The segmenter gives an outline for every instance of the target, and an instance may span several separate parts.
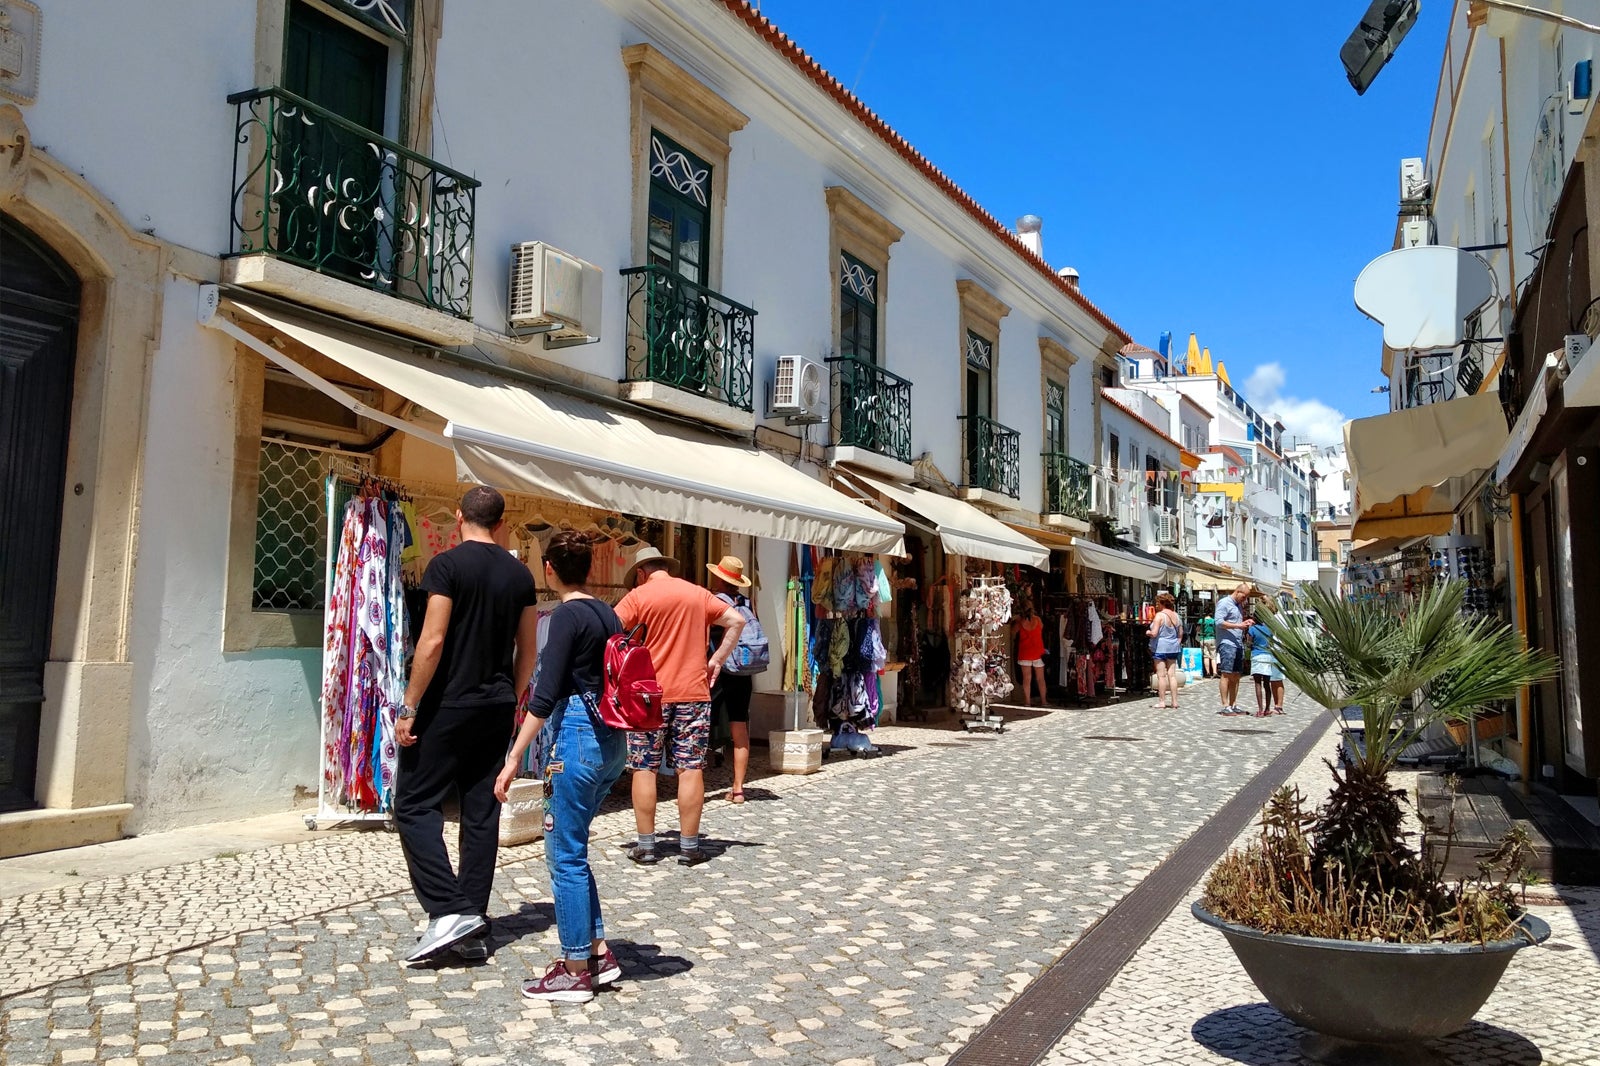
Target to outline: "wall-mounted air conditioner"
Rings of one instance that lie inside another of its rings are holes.
[[[1431,244],[1431,222],[1427,219],[1408,219],[1401,224],[1401,248],[1412,248]]]
[[[1180,523],[1178,515],[1167,511],[1163,511],[1158,514],[1157,527],[1157,539],[1160,544],[1167,546],[1177,546],[1179,542]]]
[[[595,342],[600,339],[603,281],[599,268],[539,241],[512,244],[508,293],[508,333],[515,337],[542,335],[548,348]]]
[[[778,356],[770,397],[769,416],[776,418],[781,417],[790,425],[814,424],[826,421],[828,417],[827,367],[822,362],[796,355]]]
[[[1110,520],[1117,518],[1117,485],[1107,473],[1096,472],[1092,475],[1089,511],[1090,518]]]

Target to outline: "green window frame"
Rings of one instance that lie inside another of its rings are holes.
[[[993,342],[973,331],[968,330],[965,349],[966,383],[966,414],[970,417],[993,418]]]
[[[1045,431],[1047,452],[1063,455],[1067,453],[1065,427],[1065,399],[1066,391],[1063,384],[1047,378],[1045,387],[1046,403],[1046,420]]]
[[[712,166],[656,129],[652,129],[648,146],[650,179],[647,230],[648,265],[664,267],[694,284],[708,286],[709,247],[711,235]]]
[[[878,306],[879,276],[877,271],[847,252],[840,252],[840,326],[839,349],[841,355],[856,358],[874,365],[879,365],[878,324]]]

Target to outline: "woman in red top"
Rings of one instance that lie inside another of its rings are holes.
[[[1042,619],[1038,616],[1030,602],[1023,601],[1020,610],[1020,616],[1015,624],[1017,644],[1017,659],[1022,681],[1023,705],[1030,706],[1031,681],[1037,685],[1040,705],[1046,706],[1046,677],[1043,659],[1045,650]]]

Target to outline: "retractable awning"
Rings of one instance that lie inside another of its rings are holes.
[[[1498,394],[1490,392],[1414,407],[1388,414],[1354,420],[1345,426],[1346,449],[1353,480],[1358,513],[1452,479],[1496,466],[1509,435]]]
[[[1026,565],[1043,570],[1049,569],[1049,549],[963,501],[912,486],[890,482],[852,471],[849,476],[870,491],[881,493],[901,506],[932,523],[946,553],[1004,563]]]
[[[764,452],[690,429],[661,423],[553,391],[533,389],[505,377],[380,346],[357,343],[296,318],[232,302],[224,308],[251,325],[262,325],[438,415],[447,422],[442,434],[373,410],[220,314],[211,324],[353,409],[452,449],[460,466],[475,479],[505,490],[573,501],[583,505],[790,542],[874,553],[902,555],[904,526]]]
[[[1158,582],[1164,580],[1172,569],[1163,563],[1074,537],[1073,548],[1079,564],[1100,571],[1150,582]]]

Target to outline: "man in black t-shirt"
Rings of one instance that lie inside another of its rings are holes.
[[[500,806],[493,788],[513,731],[517,694],[525,690],[534,669],[537,633],[534,581],[529,570],[503,547],[505,499],[495,489],[480,486],[467,491],[457,512],[463,543],[433,558],[422,579],[429,601],[402,708],[397,711],[397,740],[400,746],[394,815],[415,893],[430,922],[406,962],[420,963],[453,948],[465,958],[487,958],[487,910],[497,853]],[[443,802],[452,789],[460,795],[459,875],[452,870],[443,839]]]

